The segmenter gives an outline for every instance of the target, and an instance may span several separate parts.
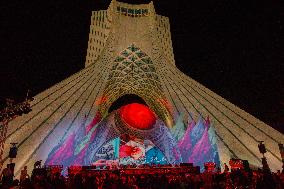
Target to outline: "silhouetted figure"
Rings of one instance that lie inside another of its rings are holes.
[[[229,168],[225,162],[224,164],[224,171],[225,173],[229,172]]]
[[[34,164],[34,169],[39,168],[41,168],[41,164],[42,160],[38,160],[40,161],[36,161]]]
[[[24,189],[29,189],[33,188],[32,185],[32,184],[31,180],[27,178],[27,179],[24,180],[21,184],[21,188]]]
[[[64,189],[65,187],[64,178],[60,176],[60,173],[58,172],[54,174],[52,181],[52,187],[55,189]]]
[[[29,178],[29,175],[27,173],[27,166],[26,167],[25,165],[23,170],[21,170],[20,181],[21,184],[26,178]]]
[[[10,168],[8,163],[7,166],[7,167],[3,169],[1,176],[2,184],[4,186],[11,186],[13,181],[13,173]]]
[[[74,178],[73,186],[70,186],[75,189],[79,189],[83,188],[83,182],[82,184],[83,180],[82,175],[80,174],[76,174]]]
[[[13,181],[11,189],[20,189],[19,182],[19,180],[17,179]]]

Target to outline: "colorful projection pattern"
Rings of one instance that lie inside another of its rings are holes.
[[[183,121],[183,114],[176,119],[176,124],[171,130],[160,120],[155,116],[147,106],[131,104],[131,106],[127,105],[112,113],[107,117],[102,120],[99,114],[95,117],[91,124],[70,135],[53,149],[49,154],[48,158],[45,163],[47,165],[63,165],[65,168],[72,165],[90,165],[102,160],[119,160],[119,164],[163,164],[193,163],[203,169],[204,162],[214,162],[218,165],[220,165],[219,155],[218,154],[215,133],[209,119],[204,120],[200,117],[196,124],[194,120],[189,122],[186,127]],[[133,116],[141,120],[124,117],[132,115],[130,111],[128,111],[134,108],[136,112]],[[145,120],[142,119],[144,115],[149,117]],[[141,111],[136,111],[139,106]]]

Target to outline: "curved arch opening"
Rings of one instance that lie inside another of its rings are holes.
[[[144,100],[140,97],[138,95],[132,94],[128,94],[124,95],[120,97],[114,102],[112,104],[108,110],[108,113],[110,113],[115,110],[116,110],[125,105],[133,103],[137,103],[142,104],[146,106],[148,106]]]

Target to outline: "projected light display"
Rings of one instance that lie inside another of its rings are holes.
[[[185,126],[183,119],[183,114],[177,117],[173,128],[169,129],[155,114],[150,108],[144,105],[136,103],[131,103],[120,108],[110,113],[109,115],[102,119],[98,113],[91,123],[84,128],[80,128],[76,133],[72,134],[54,148],[49,154],[48,158],[45,163],[46,165],[55,164],[59,164],[65,167],[73,165],[90,165],[99,163],[105,160],[118,160],[120,164],[133,164],[137,165],[144,164],[164,164],[193,163],[203,168],[204,162],[214,162],[219,165],[219,157],[217,149],[215,133],[208,117],[205,121],[201,118],[196,122],[192,120]]]
[[[142,129],[144,130],[152,128],[156,120],[156,116],[155,115],[147,106],[141,104],[135,103],[134,103],[121,107],[120,111],[120,115],[123,121],[129,125],[130,126],[138,129]]]

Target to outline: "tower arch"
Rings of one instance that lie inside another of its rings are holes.
[[[110,113],[115,110],[116,110],[125,105],[133,103],[137,103],[145,105],[147,105],[145,101],[140,97],[134,94],[126,94],[120,97],[115,101],[112,104],[109,108],[108,111],[108,113]]]
[[[156,69],[150,57],[134,44],[131,44],[118,55],[115,59],[111,68],[105,88],[102,96],[105,100],[101,103],[99,107],[99,111],[102,115],[106,115],[108,111],[114,102],[125,95],[135,95],[139,97],[145,101],[146,105],[150,107],[154,111],[158,117],[162,119],[168,127],[173,127],[173,119],[170,111],[165,104],[166,104],[167,100],[162,88],[161,82],[156,71]]]

